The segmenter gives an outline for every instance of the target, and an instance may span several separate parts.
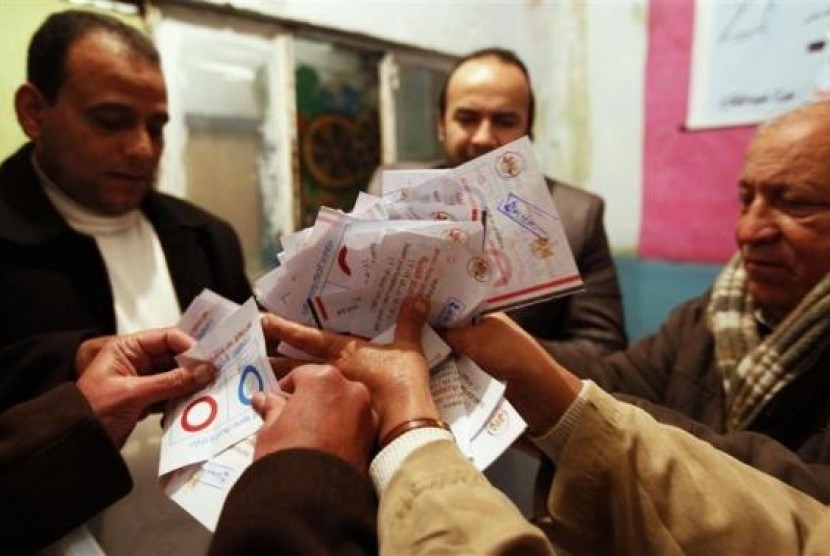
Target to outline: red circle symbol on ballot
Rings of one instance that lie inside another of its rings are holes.
[[[205,428],[211,424],[217,415],[218,409],[217,403],[211,396],[203,396],[191,402],[184,410],[181,419],[181,425],[184,430],[188,432],[197,432]],[[201,418],[200,422],[193,423],[191,419],[191,413],[203,404],[206,404],[209,409],[207,416]]]

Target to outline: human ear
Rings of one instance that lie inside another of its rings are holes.
[[[439,142],[444,143],[446,136],[445,129],[445,125],[443,119],[443,114],[438,114],[436,117],[436,121],[437,137]]]
[[[41,134],[44,111],[46,110],[48,103],[38,89],[33,85],[29,83],[25,83],[18,88],[15,94],[15,108],[18,121],[22,129],[29,139],[35,140],[39,138]]]

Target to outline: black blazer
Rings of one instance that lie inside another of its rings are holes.
[[[367,476],[340,458],[313,449],[290,449],[271,454],[252,464],[233,487],[224,505],[209,554],[213,556],[276,554],[289,556],[322,555],[364,556],[378,553],[378,545],[376,519],[378,507],[374,489]]]
[[[31,145],[26,145],[0,165],[0,410],[30,398],[63,381],[74,379],[74,358],[78,345],[85,337],[116,333],[112,293],[104,262],[93,238],[73,231],[54,208],[42,188],[31,164]],[[230,225],[187,202],[158,192],[151,192],[141,207],[156,231],[163,249],[180,308],[184,309],[205,286],[237,302],[243,302],[252,294],[245,273],[239,240]]]

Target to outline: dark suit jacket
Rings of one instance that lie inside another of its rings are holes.
[[[599,354],[611,353],[625,348],[627,341],[625,331],[621,293],[603,222],[604,201],[596,195],[546,177],[551,196],[558,212],[578,269],[585,284],[584,292],[510,311],[509,315],[534,336],[544,341],[546,346],[554,355],[568,356],[580,353]],[[443,168],[447,165],[441,161],[427,163],[398,163],[378,168],[366,189],[371,193],[380,196],[380,172],[386,169]]]
[[[745,430],[729,432],[726,428],[726,396],[715,358],[714,341],[706,316],[710,291],[675,308],[656,333],[640,340],[625,350],[604,358],[580,357],[559,361],[580,377],[590,379],[607,391],[646,410],[659,421],[684,429],[745,463],[779,479],[825,503],[830,503],[830,401],[830,348],[817,355],[807,370],[775,394]]]
[[[65,383],[32,400],[16,405],[0,414],[0,501],[0,545],[4,554],[28,554],[53,542],[129,492],[132,482],[127,468],[118,450],[93,414],[86,400],[73,383]]]
[[[585,285],[586,291],[508,312],[529,333],[544,341],[546,347],[556,356],[564,356],[575,352],[611,353],[624,348],[627,342],[625,332],[621,293],[603,222],[604,202],[600,197],[580,189],[546,178],[555,205],[559,214],[577,266]]]
[[[209,554],[216,556],[274,554],[287,555],[365,555],[377,553],[376,517],[378,508],[374,490],[367,477],[339,458],[319,451],[307,449],[291,449],[277,452],[261,459],[248,468],[232,489],[225,503]]]
[[[26,145],[0,165],[0,324],[0,410],[30,398],[63,381],[74,378],[74,356],[80,342],[85,336],[111,334],[116,331],[112,294],[104,262],[93,238],[73,231],[54,208],[40,185],[31,163],[31,145]],[[242,302],[251,295],[251,288],[244,274],[243,258],[237,236],[229,225],[187,202],[153,191],[141,207],[156,231],[164,252],[180,308],[184,309],[203,288],[207,287],[237,302]]]
[[[74,383],[67,383],[0,413],[0,520],[0,545],[4,554],[29,554],[52,543],[128,493],[132,485],[128,470],[121,456]],[[315,450],[295,449],[270,455],[252,465],[233,488],[226,502],[211,550],[211,554],[264,554],[298,555],[315,554],[364,555],[377,553],[376,517],[378,504],[371,483],[348,464],[336,457]]]

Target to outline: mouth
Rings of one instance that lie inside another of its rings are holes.
[[[744,260],[744,267],[750,278],[756,281],[760,281],[765,282],[770,280],[777,281],[790,274],[789,266],[779,261],[769,259],[749,258]]]
[[[126,172],[111,172],[107,175],[112,179],[118,182],[135,186],[143,186],[152,180],[152,176],[143,173],[139,174]]]
[[[748,267],[750,266],[755,267],[786,267],[783,263],[773,259],[768,259],[758,258],[752,257],[754,258],[744,258],[744,265]]]

